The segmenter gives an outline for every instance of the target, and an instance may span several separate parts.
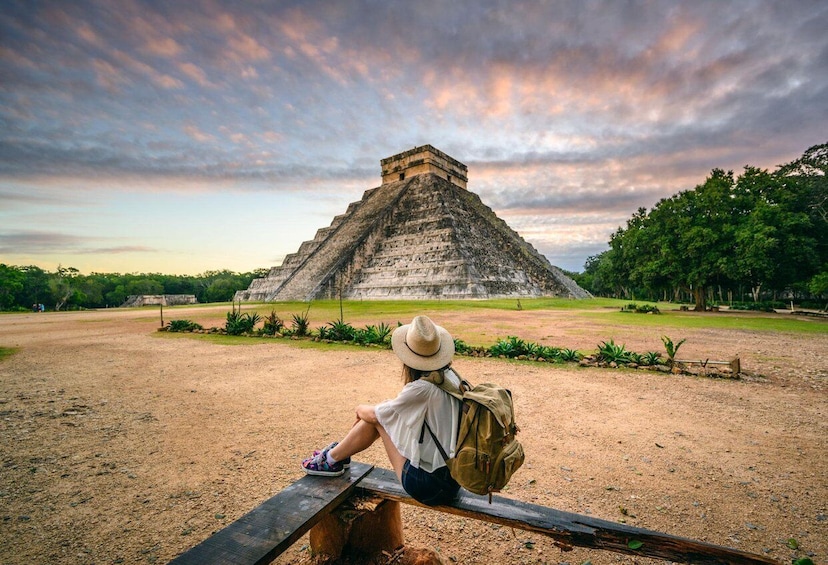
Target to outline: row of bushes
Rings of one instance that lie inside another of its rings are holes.
[[[211,330],[229,335],[308,337],[322,341],[352,343],[363,345],[376,345],[389,347],[393,329],[385,323],[358,328],[341,320],[330,322],[314,331],[310,330],[307,312],[293,315],[290,327],[274,311],[263,317],[256,313],[244,313],[235,309],[227,314],[225,328]],[[458,338],[454,339],[456,354],[470,356],[521,359],[543,362],[579,362],[585,357],[576,349],[553,347],[527,341],[514,336],[508,336],[489,347],[471,346]],[[595,354],[589,356],[596,361],[609,364],[646,366],[673,365],[676,353],[685,340],[675,342],[667,336],[662,336],[666,354],[650,351],[642,354],[627,350],[625,346],[616,344],[612,339],[600,343]],[[188,320],[172,320],[164,329],[171,332],[191,332],[204,330],[203,326]],[[263,322],[260,328],[255,328],[259,321]]]
[[[621,308],[621,312],[643,313],[646,314],[659,314],[661,313],[657,306],[645,304],[641,305],[631,303]]]

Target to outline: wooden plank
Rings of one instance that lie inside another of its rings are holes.
[[[770,558],[733,549],[586,516],[495,496],[491,505],[485,497],[462,492],[461,496],[450,506],[425,507],[444,512],[535,532],[554,538],[555,544],[564,549],[570,549],[574,546],[603,550],[632,555],[651,557],[674,562],[719,565],[724,564],[737,565],[778,564]],[[376,468],[359,483],[356,490],[405,503],[421,506],[404,491],[393,472],[385,469]],[[643,543],[638,549],[631,549],[628,544],[634,541]]]
[[[368,464],[355,463],[340,477],[306,476],[295,482],[242,517],[171,561],[174,565],[230,564],[257,565],[270,563],[332,510],[351,495],[357,483],[374,468]]]

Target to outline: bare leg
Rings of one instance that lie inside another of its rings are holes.
[[[373,424],[359,419],[337,446],[330,450],[330,454],[333,459],[339,461],[347,457],[352,456],[370,447],[378,438],[382,438],[385,449],[397,477],[401,482],[402,469],[406,460],[399,452],[388,434],[379,423]]]

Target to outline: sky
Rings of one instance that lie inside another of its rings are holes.
[[[0,263],[55,270],[60,266],[91,272],[194,274],[223,269],[244,272],[276,265],[380,182],[380,159],[429,143],[468,166],[469,188],[557,267],[580,272],[587,257],[605,251],[610,235],[640,207],[652,208],[660,199],[701,184],[714,167],[739,173],[746,164],[772,170],[828,138],[828,0],[655,1],[329,1],[58,1],[4,0],[0,5]]]

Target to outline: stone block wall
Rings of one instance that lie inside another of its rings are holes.
[[[454,159],[430,145],[424,145],[381,160],[382,180],[383,184],[396,181],[408,179],[416,175],[431,173],[446,179],[453,184],[462,188],[466,188],[468,179],[466,165]]]

